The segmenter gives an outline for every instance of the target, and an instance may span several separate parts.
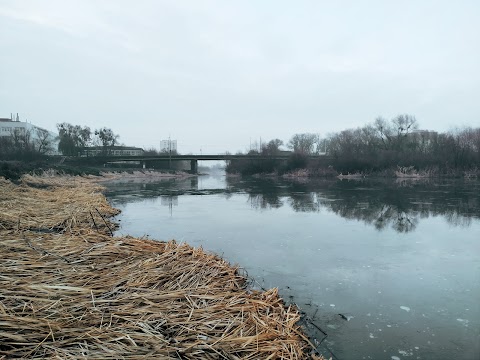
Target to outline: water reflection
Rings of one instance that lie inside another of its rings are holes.
[[[253,184],[248,180],[227,179],[228,188],[238,191],[245,191],[248,195],[252,208],[259,209],[278,208],[288,204],[296,212],[317,212],[323,209],[332,212],[346,219],[359,220],[374,227],[378,230],[392,228],[399,232],[409,232],[415,230],[421,219],[433,216],[443,216],[451,224],[457,226],[470,226],[472,218],[478,218],[480,201],[479,182],[449,181],[414,181],[408,180],[396,181],[388,180],[336,181],[288,182],[271,179],[255,179]]]
[[[246,194],[252,208],[263,211],[277,209],[287,206],[297,212],[311,212],[330,211],[344,218],[363,222],[380,231],[389,228],[401,233],[414,231],[422,219],[434,216],[443,216],[451,225],[469,227],[472,219],[478,219],[480,212],[480,181],[445,181],[423,180],[419,181],[405,180],[396,181],[392,180],[327,180],[304,182],[299,182],[270,178],[226,178],[210,182],[210,186],[203,187],[198,178],[182,180],[173,180],[151,183],[129,183],[109,184],[108,196],[114,195],[115,202],[120,203],[142,201],[146,198],[162,197],[162,204],[177,206],[179,202],[178,195],[205,195],[220,194],[227,199],[234,194]]]
[[[172,207],[173,206],[178,206],[178,196],[160,196],[161,201],[161,205],[164,206]]]
[[[478,266],[480,218],[480,181],[407,181],[383,180],[294,182],[279,179],[199,177],[185,180],[171,180],[153,183],[122,183],[108,185],[107,197],[123,211],[118,218],[122,225],[119,233],[141,237],[147,235],[155,239],[176,239],[221,255],[230,262],[242,264],[263,288],[278,287],[283,298],[298,305],[303,312],[309,334],[319,342],[319,351],[328,358],[348,359],[361,358],[379,359],[412,357],[426,359],[458,358],[469,359],[478,358],[478,334],[480,316],[478,302],[480,288]]]

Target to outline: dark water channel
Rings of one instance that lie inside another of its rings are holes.
[[[221,255],[230,262],[240,264],[257,283],[257,287],[278,287],[281,295],[288,302],[294,302],[305,312],[308,328],[322,354],[337,359],[480,359],[480,181],[446,181],[342,180],[299,182],[269,179],[247,179],[203,176],[198,178],[147,183],[136,182],[108,184],[108,198],[123,212],[117,217],[121,222],[119,233],[165,240],[176,239]]]

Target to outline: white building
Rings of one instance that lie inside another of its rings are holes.
[[[58,144],[59,142],[58,135],[54,133],[39,127],[27,122],[23,122],[19,121],[17,115],[17,121],[9,118],[0,118],[0,137],[24,136],[28,134],[31,142],[35,144],[41,140],[45,139],[51,143],[51,150],[46,153],[48,155],[61,155],[58,150]]]
[[[169,140],[162,140],[160,143],[160,152],[165,152],[167,153],[172,152],[176,153],[177,151],[177,140],[173,140],[167,139]]]
[[[85,147],[82,151],[82,156],[103,156],[101,155],[110,156],[142,156],[144,152],[142,148],[135,147],[121,146],[111,146],[107,147],[97,146],[92,147]]]

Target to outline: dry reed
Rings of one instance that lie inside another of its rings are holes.
[[[59,358],[124,359],[149,358],[186,359],[321,359],[311,354],[312,347],[297,324],[301,316],[294,307],[285,307],[275,288],[264,292],[248,291],[245,279],[238,270],[219,257],[174,241],[163,242],[107,235],[114,224],[107,218],[116,213],[101,193],[101,188],[90,180],[79,178],[40,178],[26,176],[19,186],[0,179],[0,250],[2,254],[0,265],[0,358]]]

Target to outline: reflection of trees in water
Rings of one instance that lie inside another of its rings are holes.
[[[235,192],[246,192],[248,195],[248,199],[252,207],[256,209],[260,209],[279,208],[283,206],[283,201],[281,200],[282,190],[276,186],[276,182],[272,179],[258,179],[251,181],[243,181],[233,182],[234,186],[228,187]]]
[[[288,204],[297,212],[318,212],[321,206],[316,193],[309,191],[308,187],[302,183],[279,184],[277,180],[271,179],[255,179],[255,181],[249,182],[245,182],[243,187],[237,188],[247,192],[252,207],[258,209],[279,208],[284,205],[283,197],[287,197]]]
[[[350,192],[349,196],[342,195],[342,188],[336,190],[338,201],[332,202],[323,202],[322,204],[341,216],[348,218],[360,220],[373,225],[376,229],[381,230],[390,227],[399,232],[409,232],[415,230],[420,220],[434,216],[443,216],[448,223],[457,226],[469,226],[472,218],[480,218],[479,195],[475,188],[464,187],[460,184],[452,184],[448,187],[444,186],[440,187],[431,183],[418,183],[410,184],[402,182],[400,187],[388,183],[379,190],[367,190],[360,189]]]
[[[322,208],[329,210],[346,219],[359,220],[371,225],[379,230],[391,228],[398,232],[407,233],[415,230],[421,220],[433,216],[442,216],[451,224],[457,226],[469,226],[473,218],[480,218],[480,195],[479,191],[480,183],[466,184],[461,182],[437,183],[431,180],[411,182],[403,181],[397,184],[393,181],[354,181],[350,182],[340,181],[329,181],[305,183],[301,184],[270,180],[256,179],[253,183],[245,182],[236,190],[241,189],[248,194],[252,207],[264,209],[281,207],[286,203],[296,212],[317,212]],[[286,201],[280,200],[286,197]]]
[[[321,201],[322,206],[345,218],[355,220],[359,220],[372,225],[378,230],[382,230],[389,227],[393,228],[398,232],[406,233],[414,230],[419,222],[418,216],[411,206],[410,200],[400,192],[396,191],[381,189],[366,189],[361,187],[357,189],[348,187],[341,187],[329,192],[329,197],[334,197],[336,201]]]
[[[471,217],[466,217],[456,212],[450,212],[446,214],[445,215],[446,221],[455,226],[467,227],[471,225],[472,219]]]
[[[248,178],[244,179],[227,179],[227,189],[204,190],[201,194],[222,194],[227,199],[234,194],[247,194],[251,206],[256,209],[276,209],[288,204],[295,212],[319,212],[322,208],[333,212],[344,218],[363,221],[379,230],[391,228],[399,232],[407,232],[414,231],[421,220],[433,216],[442,216],[451,224],[457,226],[469,226],[473,219],[480,219],[480,182],[437,182],[430,179],[415,181],[402,180],[398,182],[373,180],[349,181],[328,180],[300,183],[275,179]],[[154,201],[159,197],[167,196],[172,199],[183,194],[199,195],[198,181],[171,181],[147,184],[117,184],[109,187],[110,196],[117,204],[138,201]]]
[[[288,199],[288,204],[297,212],[318,212],[322,205],[316,193],[312,192],[306,193],[292,193]]]
[[[414,214],[410,214],[403,212],[399,213],[398,213],[396,218],[392,218],[392,227],[398,232],[402,232],[407,233],[405,232],[413,231],[416,227],[419,221],[418,216],[417,218]]]
[[[133,180],[122,182],[117,182],[105,183],[107,190],[105,194],[108,198],[113,199],[116,204],[123,204],[135,202],[154,201],[161,196],[171,196],[182,190],[190,189],[196,184],[187,179],[189,181],[176,181],[176,179],[168,179],[148,182],[148,180],[143,179],[143,183],[139,180]]]
[[[359,220],[372,225],[378,230],[382,230],[390,226],[398,232],[406,232],[413,231],[416,227],[419,221],[417,216],[413,213],[402,209],[396,205],[377,203],[360,203],[360,206],[353,200],[342,199],[338,201],[321,201],[322,206],[323,206],[344,218],[355,220]]]
[[[248,198],[248,200],[253,208],[258,209],[260,209],[279,208],[283,206],[283,202],[276,196],[271,196],[269,197],[262,194],[250,194]]]
[[[381,230],[385,228],[389,225],[398,232],[406,233],[414,230],[419,222],[418,217],[413,214],[410,214],[404,211],[398,211],[398,209],[391,206],[387,206],[388,208],[385,213],[381,213],[377,218],[373,220],[373,224],[377,230]]]

